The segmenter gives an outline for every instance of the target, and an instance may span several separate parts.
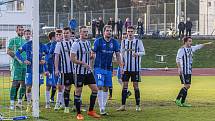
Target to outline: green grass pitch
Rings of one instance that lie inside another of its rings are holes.
[[[113,96],[114,100],[109,101],[108,104],[107,110],[110,114],[110,116],[105,116],[100,119],[102,121],[137,121],[190,121],[211,121],[215,119],[214,111],[215,109],[215,82],[214,84],[215,76],[194,76],[192,79],[192,83],[191,88],[188,93],[187,102],[194,106],[190,108],[177,107],[173,101],[178,93],[181,87],[179,79],[177,76],[146,76],[142,78],[142,82],[140,83],[141,97],[142,112],[135,112],[135,102],[133,88],[131,84],[129,88],[132,92],[132,96],[127,100],[127,111],[123,112],[117,112],[116,109],[120,106],[121,98],[121,88],[117,81],[115,77],[113,77],[114,86],[113,89]],[[56,121],[60,120],[63,121],[76,121],[75,117],[76,113],[64,114],[63,110],[59,111],[54,111],[53,108],[50,110],[45,109],[44,102],[44,93],[45,85],[42,86],[40,109],[40,116],[41,120]],[[3,105],[6,98],[8,101],[9,92],[3,91],[3,86],[8,89],[9,84],[3,85],[3,79],[4,78],[0,77],[0,105]],[[88,104],[89,100],[88,101],[90,92],[85,85],[83,92],[83,104]],[[84,111],[85,120],[94,121],[95,119],[87,116]],[[9,79],[7,76],[4,80],[6,83]],[[98,104],[96,104],[96,109],[98,112]],[[32,116],[28,121],[33,121]],[[71,92],[71,96],[73,95]],[[0,112],[4,110],[2,109]]]

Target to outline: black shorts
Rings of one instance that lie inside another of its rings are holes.
[[[61,82],[59,84],[67,86],[71,86],[69,85],[74,84],[74,80],[73,73],[61,73]]]
[[[125,82],[129,82],[130,77],[131,79],[131,81],[134,82],[140,82],[141,81],[140,76],[140,74],[138,70],[137,72],[131,71],[125,71],[123,75],[122,76],[122,81]]]
[[[79,74],[75,75],[75,86],[78,87],[83,87],[83,85],[96,84],[96,82],[93,74],[91,73],[87,74]]]
[[[178,75],[180,76],[181,84],[191,84],[191,74],[181,74],[183,75]]]

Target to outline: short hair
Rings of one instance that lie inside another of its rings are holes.
[[[184,37],[183,39],[183,43],[186,43],[189,39],[193,39],[189,36],[188,37]]]
[[[103,32],[105,32],[107,28],[111,28],[112,30],[112,26],[110,25],[105,25],[103,29]]]
[[[128,26],[127,29],[127,30],[130,29],[134,29],[132,30],[136,29],[132,26]]]
[[[71,33],[71,28],[69,27],[64,27],[63,30],[65,31],[69,30]]]
[[[58,33],[62,33],[62,29],[56,29],[56,31],[54,32]]]
[[[82,30],[80,29],[86,28],[87,28],[87,27],[83,25],[84,26],[80,26],[79,28],[79,32]]]
[[[51,38],[54,37],[55,37],[55,32],[53,31],[51,31],[48,35],[49,40],[53,39]]]
[[[17,24],[16,29],[20,28],[24,28],[23,25],[18,25]]]
[[[23,33],[27,32],[31,32],[31,30],[29,29],[27,29],[23,31],[25,32]]]

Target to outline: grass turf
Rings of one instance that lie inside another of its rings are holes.
[[[163,55],[167,55],[166,61],[168,67],[174,68],[176,67],[176,63],[175,60],[178,49],[183,45],[182,41],[174,40],[159,40],[145,39],[143,41],[146,53],[146,54],[147,55],[143,56],[142,63],[142,67],[151,68],[156,67],[165,67],[165,65],[163,64],[158,64],[154,62],[159,60],[154,56],[157,54]],[[214,47],[215,49],[215,44],[212,44],[201,49],[196,52],[195,52],[193,57],[194,59],[193,64],[193,68],[211,68],[215,67],[215,63],[211,60],[214,60],[215,58]],[[193,40],[193,45],[204,43],[210,41],[204,40]]]
[[[129,88],[132,92],[132,96],[127,100],[127,112],[117,112],[116,110],[120,105],[121,95],[120,97],[121,92],[121,88],[117,82],[115,77],[112,79],[114,80],[113,95],[114,100],[109,101],[107,109],[111,116],[102,117],[101,121],[110,121],[108,120],[117,121],[129,121],[133,120],[138,121],[182,121],[180,120],[187,121],[202,121],[200,120],[209,121],[215,119],[214,111],[215,109],[215,100],[214,96],[215,94],[215,90],[213,82],[215,78],[214,76],[196,76],[192,78],[192,84],[191,88],[188,93],[187,101],[194,106],[190,108],[185,108],[177,107],[173,101],[178,93],[180,89],[180,82],[178,77],[174,76],[170,76],[163,77],[157,76],[153,77],[149,76],[145,76],[147,77],[142,77],[142,81],[144,81],[140,83],[141,96],[141,100],[143,111],[141,112],[135,112],[135,104],[134,93],[131,84]],[[52,110],[54,109],[48,110],[44,108],[44,84],[41,92],[41,103],[40,101],[41,107],[40,117],[42,120],[55,121],[61,120],[64,121],[69,121],[76,120],[75,117],[76,113],[73,112],[69,114],[64,114],[63,110],[57,111]],[[2,76],[0,79],[0,93],[1,97],[0,100],[0,105],[9,104],[4,99],[8,100],[9,93],[7,89],[3,92],[3,87],[8,88],[6,85],[3,85]],[[89,95],[90,95],[89,91],[86,86],[83,91],[83,103],[88,104]],[[83,112],[85,119],[91,121],[95,120],[95,119],[88,117],[85,112]],[[4,81],[7,82],[9,78],[5,78]],[[98,105],[96,105],[96,110],[98,110]],[[29,121],[33,120],[31,117]]]

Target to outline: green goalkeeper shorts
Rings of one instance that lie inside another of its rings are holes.
[[[13,68],[12,71],[11,75],[12,73],[12,77],[13,81],[25,81],[26,69],[27,68]]]

